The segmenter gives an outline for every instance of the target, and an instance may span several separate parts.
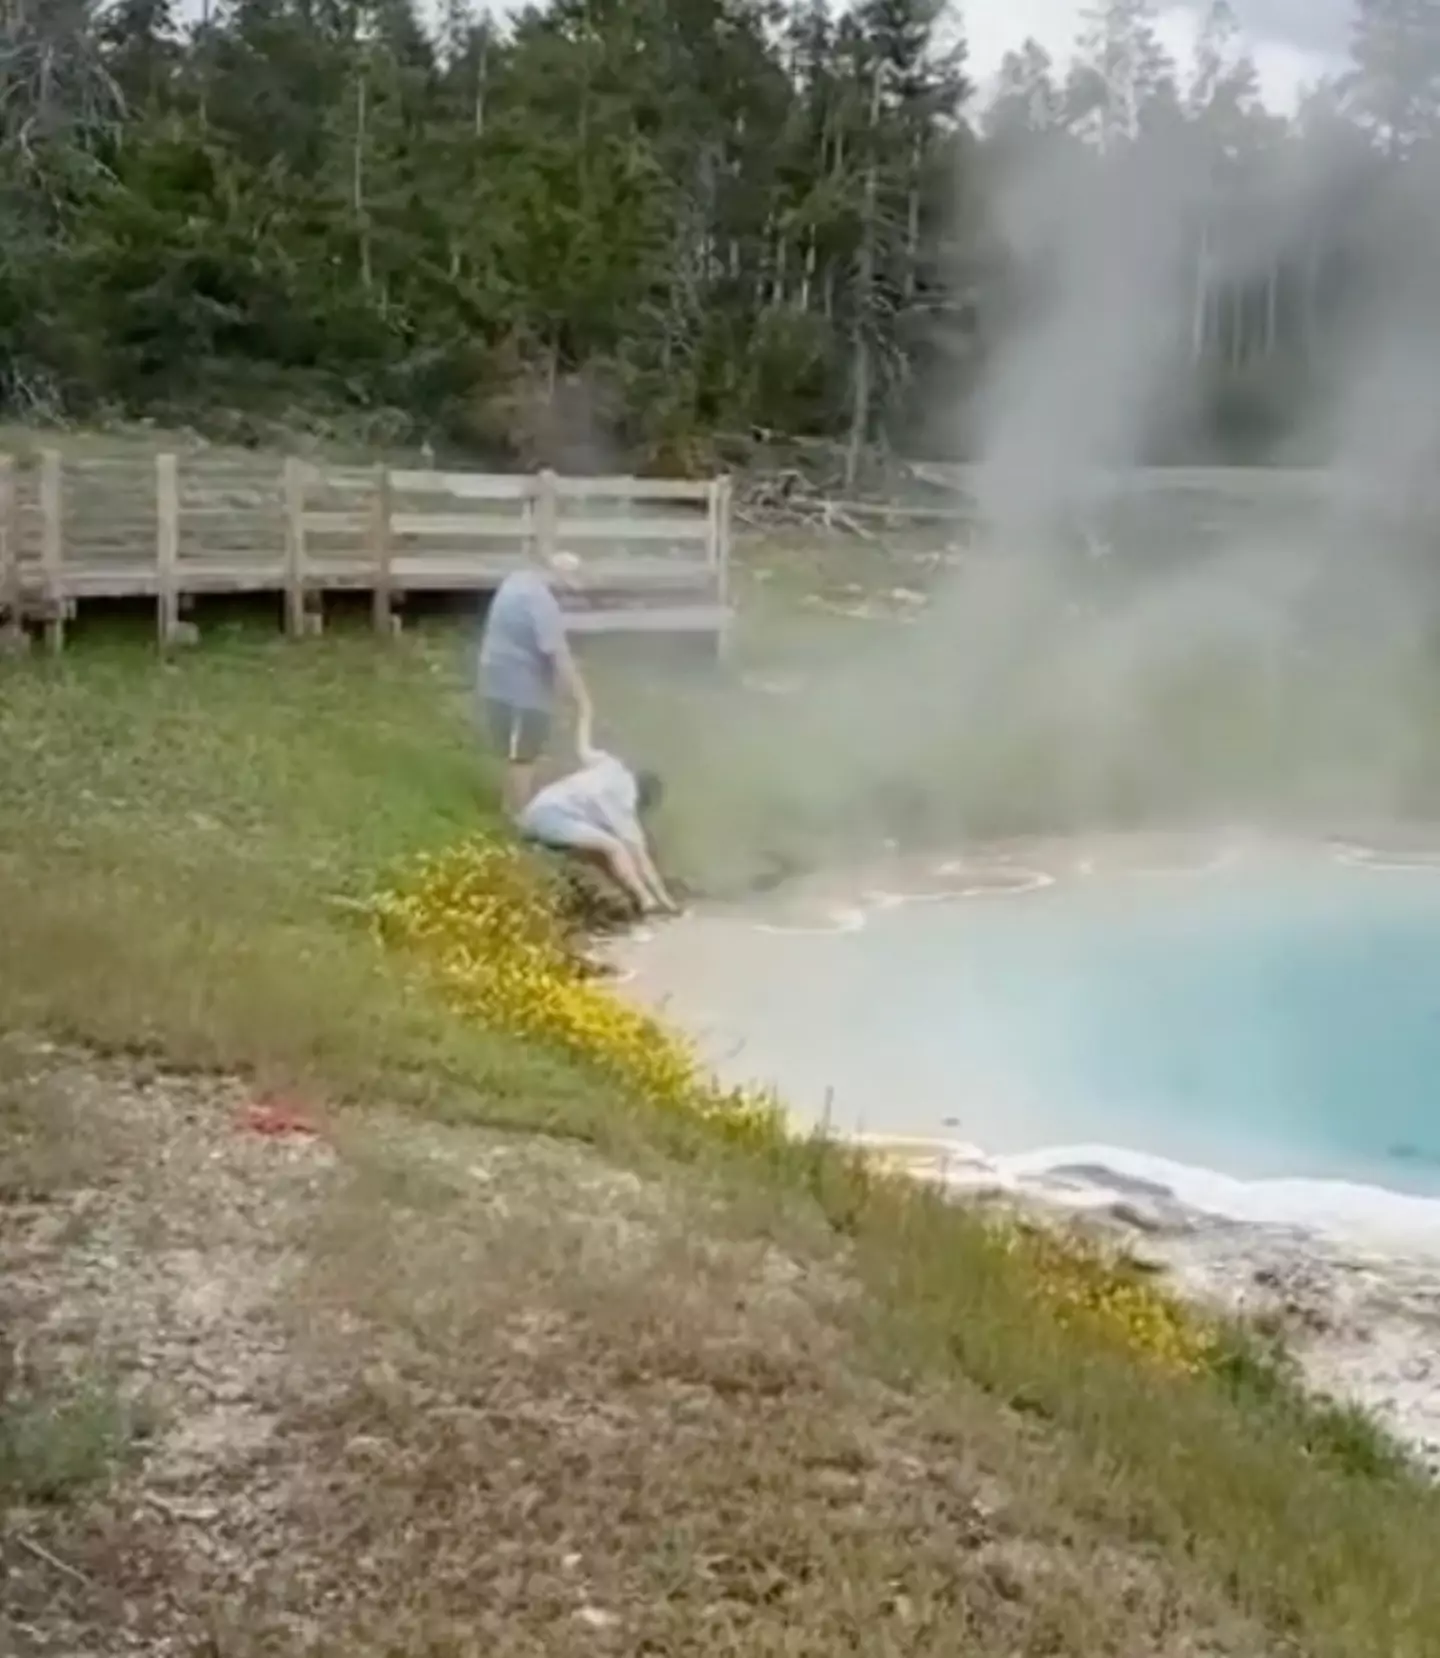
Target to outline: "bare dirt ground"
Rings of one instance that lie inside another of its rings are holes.
[[[806,1264],[776,1243],[738,1234],[704,1193],[618,1171],[586,1151],[545,1141],[371,1119],[304,1137],[255,1133],[241,1082],[166,1075],[65,1051],[5,1047],[0,1194],[3,1649],[22,1658],[189,1654],[512,1655],[583,1653],[1082,1655],[1092,1658],[1256,1657],[1273,1649],[1155,1554],[1087,1517],[1065,1459],[1031,1422],[977,1393],[907,1388],[863,1360],[841,1257]]]

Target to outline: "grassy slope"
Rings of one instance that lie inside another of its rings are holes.
[[[1367,1464],[1365,1436],[1322,1431],[1286,1402],[1155,1380],[1036,1319],[980,1250],[966,1221],[931,1203],[865,1205],[851,1187],[806,1168],[747,1170],[634,1115],[574,1068],[495,1033],[461,1027],[374,955],[350,907],[389,859],[493,822],[493,789],[467,738],[457,641],[440,634],[383,652],[361,637],[294,646],[239,633],[161,667],[142,643],[86,641],[59,662],[6,667],[0,713],[1,1000],[7,1023],[117,1050],[147,1048],[174,1065],[242,1070],[346,1100],[401,1104],[453,1124],[558,1132],[585,1139],[691,1202],[702,1188],[719,1237],[778,1238],[790,1252],[817,1252],[865,1292],[826,1323],[826,1386],[793,1395],[779,1382],[779,1416],[727,1464],[723,1425],[702,1477],[680,1463],[655,1465],[646,1477],[672,1483],[637,1546],[651,1574],[668,1547],[688,1566],[677,1518],[702,1508],[761,1514],[773,1552],[786,1536],[808,1536],[803,1570],[824,1592],[778,1602],[774,1628],[760,1614],[725,1651],[845,1651],[830,1615],[838,1595],[864,1627],[914,1553],[878,1538],[826,1553],[817,1542],[833,1523],[789,1459],[808,1414],[846,1408],[859,1424],[870,1385],[931,1414],[925,1446],[975,1447],[1015,1501],[1021,1538],[1067,1555],[1064,1589],[1024,1599],[1024,1617],[976,1616],[963,1650],[978,1653],[1304,1652],[1310,1658],[1416,1658],[1440,1650],[1440,1500]],[[959,1651],[942,1562],[928,1558],[927,1619],[888,1631],[882,1651]],[[714,695],[667,693],[654,740],[703,756]],[[700,1348],[730,1289],[709,1290],[702,1275],[685,1313]],[[604,1410],[626,1386],[610,1357],[587,1374],[587,1411]],[[599,1320],[586,1343],[634,1343],[634,1322]],[[445,1216],[426,1254],[443,1273]],[[444,1350],[462,1393],[467,1351]],[[918,1539],[942,1518],[906,1516]],[[565,1213],[570,1198],[553,1184],[548,1204]],[[575,1502],[600,1500],[578,1474]],[[376,1226],[400,1224],[381,1204]]]

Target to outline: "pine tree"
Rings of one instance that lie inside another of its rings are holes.
[[[985,116],[984,129],[988,137],[1005,145],[1054,133],[1061,127],[1064,117],[1064,97],[1055,75],[1055,64],[1050,54],[1033,38],[1027,38],[1018,49],[1006,53],[1002,60],[997,79],[996,93]]]
[[[1241,199],[1266,176],[1278,139],[1224,0],[1213,7],[1183,99],[1158,39],[1152,0],[1096,0],[1072,68],[1018,43],[983,122],[969,121],[963,46],[939,0],[798,0],[543,0],[506,17],[462,0],[211,0],[202,13],[171,0],[0,0],[0,194],[8,232],[0,252],[0,398],[12,411],[83,415],[94,406],[238,426],[293,407],[317,424],[356,419],[534,458],[566,423],[565,409],[638,456],[700,457],[712,435],[757,427],[828,435],[846,445],[856,477],[871,443],[904,441],[924,403],[972,379],[988,327],[1014,292],[989,185],[1018,150],[1065,159],[1079,190],[1113,202],[1182,155]],[[1324,124],[1308,109],[1283,139],[1299,173],[1322,181],[1311,264],[1342,284],[1342,244],[1364,257],[1413,229],[1416,214],[1384,182],[1436,132],[1435,0],[1363,0],[1356,22],[1356,69]],[[1281,336],[1290,309],[1317,340],[1332,306],[1314,281],[1266,297]],[[1344,195],[1332,157],[1360,150],[1381,187]],[[1185,203],[1165,198],[1161,218],[1184,218]]]
[[[1156,27],[1157,13],[1153,0],[1104,0],[1083,12],[1075,64],[1067,90],[1068,117],[1076,133],[1103,153],[1138,140],[1145,128],[1172,117],[1178,103],[1175,66],[1160,43]]]
[[[1401,159],[1440,136],[1440,0],[1357,0],[1350,47],[1354,68],[1343,84],[1348,108],[1389,156]]]
[[[172,80],[183,60],[183,48],[177,23],[174,0],[118,0],[101,18],[98,34],[110,72],[132,115],[163,103],[170,93]]]

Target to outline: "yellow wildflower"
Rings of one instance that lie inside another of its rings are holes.
[[[770,1093],[721,1086],[688,1040],[586,976],[548,892],[524,853],[506,843],[480,838],[417,861],[405,880],[375,901],[374,912],[381,939],[422,955],[451,1004],[495,1027],[548,1042],[579,1059],[645,1103],[698,1117],[736,1140],[771,1144],[784,1133],[782,1113]]]
[[[734,1141],[769,1148],[788,1138],[784,1115],[772,1093],[722,1086],[688,1039],[587,976],[557,910],[552,890],[518,847],[478,837],[416,862],[401,882],[375,899],[372,912],[382,941],[415,953],[427,963],[445,996],[458,1010],[497,1028],[555,1045],[643,1103],[699,1120]],[[1038,1303],[1063,1324],[1082,1325],[1172,1373],[1199,1372],[1213,1361],[1218,1346],[1212,1330],[1127,1263],[1084,1241],[1007,1222],[993,1228],[992,1242],[1001,1252],[1020,1257]]]
[[[994,1227],[992,1235],[997,1247],[1023,1261],[1036,1298],[1062,1325],[1081,1325],[1169,1371],[1195,1374],[1212,1366],[1220,1351],[1218,1332],[1121,1255],[1106,1251],[1090,1240],[1005,1220]]]

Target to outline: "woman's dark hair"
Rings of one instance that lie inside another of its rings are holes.
[[[638,808],[643,813],[658,807],[663,797],[663,784],[658,774],[649,770],[640,770],[636,775]]]

